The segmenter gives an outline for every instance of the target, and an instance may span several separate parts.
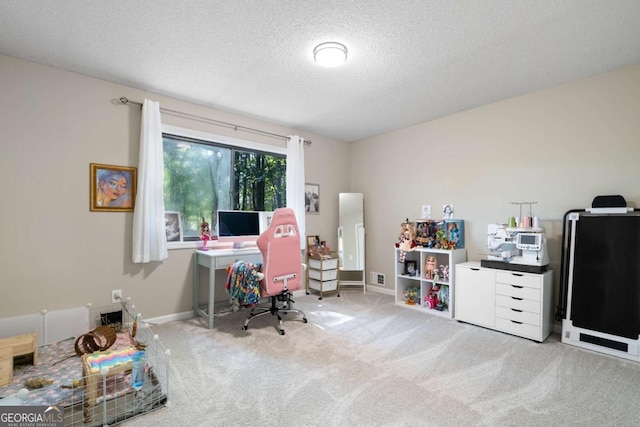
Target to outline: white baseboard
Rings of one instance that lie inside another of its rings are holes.
[[[375,292],[393,296],[395,291],[393,289],[389,289],[377,285],[367,284],[365,289],[369,292]]]
[[[190,319],[194,317],[193,311],[189,311],[187,312],[177,313],[153,318],[149,319],[144,319],[147,323],[154,324],[161,324],[173,321],[182,320],[186,320]]]
[[[363,282],[361,281],[346,281],[340,280],[340,286],[357,286],[361,287],[363,286]]]
[[[182,320],[186,320],[190,319],[194,317],[193,311],[189,311],[185,312],[166,315],[148,319],[144,319],[147,323],[154,324],[161,324],[173,321]],[[384,294],[389,295],[394,295],[394,291],[380,286],[372,285],[366,285],[366,292],[375,292]],[[305,289],[293,292],[293,297],[305,295]]]

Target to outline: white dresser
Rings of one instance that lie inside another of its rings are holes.
[[[338,256],[334,251],[320,254],[315,253],[308,258],[308,275],[307,294],[309,294],[309,289],[314,290],[320,293],[319,299],[322,299],[323,295],[327,293],[336,293],[339,297]]]
[[[553,314],[552,310],[553,300],[552,270],[540,274],[494,269],[481,267],[479,262],[467,262],[456,265],[455,297],[456,301],[455,319],[519,336],[541,342],[553,331]]]

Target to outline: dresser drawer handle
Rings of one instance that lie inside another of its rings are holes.
[[[469,268],[473,271],[480,271],[480,269],[478,268]]]
[[[511,285],[513,288],[522,289],[523,287],[524,286],[512,285]]]
[[[519,310],[517,309],[511,308],[512,311],[521,313],[522,311],[523,313],[523,310]]]
[[[524,299],[523,298],[513,297],[511,297],[512,299],[520,301]]]
[[[525,275],[516,273],[510,273],[513,275],[518,277],[522,277]]]
[[[523,322],[519,322],[517,321],[511,320],[512,323],[521,324],[523,324]]]

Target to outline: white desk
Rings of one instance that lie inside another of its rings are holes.
[[[261,253],[257,247],[237,249],[210,249],[206,251],[196,250],[194,254],[193,289],[193,308],[195,317],[203,317],[207,318],[209,329],[213,328],[214,320],[214,312],[216,281],[216,276],[215,271],[221,269],[225,269],[230,265],[239,260],[256,263],[262,261],[262,257]],[[200,265],[209,269],[208,292],[208,304],[201,306],[199,302],[200,286]],[[222,287],[226,284],[222,282]]]

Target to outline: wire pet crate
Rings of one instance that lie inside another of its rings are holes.
[[[82,336],[64,339],[41,346],[38,350],[38,362],[32,365],[16,366],[13,381],[7,386],[0,389],[0,396],[11,398],[14,404],[31,406],[50,405],[64,412],[64,426],[93,426],[114,425],[165,406],[169,397],[169,373],[170,351],[163,345],[158,336],[128,299],[118,304],[100,307],[87,306],[85,324],[94,330],[107,324],[117,331],[114,343],[106,351],[86,352],[91,345],[77,345]],[[133,364],[131,356],[137,350],[145,350],[143,384],[139,387],[132,387],[132,376]],[[104,313],[121,313],[120,322],[105,321]],[[43,384],[41,388],[26,389],[25,384],[33,384],[33,379],[40,379]],[[98,333],[92,338],[99,341],[104,338]]]

